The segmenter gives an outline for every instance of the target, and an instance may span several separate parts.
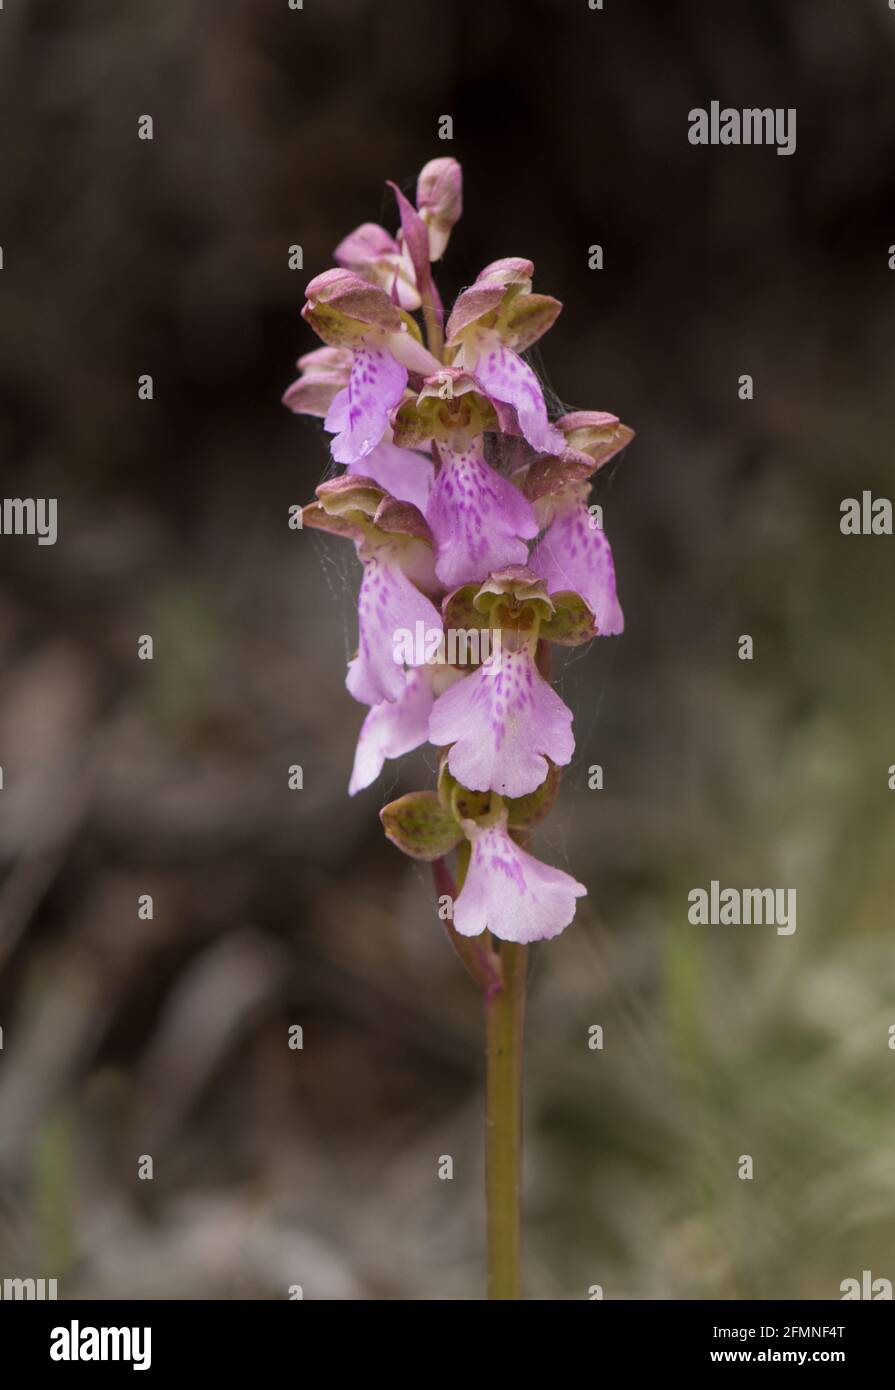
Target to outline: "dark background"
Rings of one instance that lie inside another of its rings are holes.
[[[331,264],[331,248],[361,220],[395,221],[385,179],[409,189],[426,159],[450,153],[463,162],[466,206],[439,276],[447,300],[497,256],[526,255],[565,310],[534,356],[553,392],[570,407],[611,409],[638,431],[633,446],[598,477],[628,630],[571,656],[559,678],[576,717],[577,754],[536,850],[589,884],[573,928],[534,954],[527,1050],[526,1291],[537,1298],[630,1297],[830,1298],[864,1269],[894,1280],[892,897],[894,888],[893,538],[842,538],[838,503],[867,489],[892,498],[895,15],[883,0],[718,0],[494,3],[348,0],[163,0],[7,1],[0,16],[0,394],[4,495],[59,498],[59,543],[0,537],[0,1275],[58,1276],[63,1296],[281,1297],[297,1282],[308,1297],[467,1298],[482,1294],[481,1029],[477,999],[435,921],[428,875],[385,844],[376,812],[387,798],[431,782],[433,750],[407,757],[352,802],[345,792],[362,711],[342,687],[359,569],[346,546],[287,526],[289,504],[307,501],[328,466],[323,431],[279,406],[297,356],[317,344],[299,316],[305,281]],[[799,930],[688,926],[687,891],[715,879],[731,886],[796,886]],[[710,103],[798,108],[797,152],[689,145],[687,114]],[[604,765],[605,790],[587,790],[587,766]],[[739,634],[754,637],[754,662],[737,660]],[[155,400],[136,399],[142,372],[154,375]],[[290,244],[303,245],[304,273],[287,270]],[[287,790],[289,764],[304,766],[304,790]],[[136,139],[142,113],[154,116],[154,142]],[[756,399],[739,401],[737,379],[752,373]],[[137,1181],[137,1157],[149,1153],[155,1181]],[[141,893],[154,895],[154,920],[137,920]],[[590,1024],[604,1026],[604,1051],[587,1049]],[[736,1178],[742,1153],[754,1157],[754,1182]],[[155,641],[152,663],[135,658],[142,633]],[[604,246],[605,269],[588,270],[590,244]],[[441,1154],[453,1155],[454,1181],[437,1180]],[[453,116],[454,141],[437,140],[440,115]],[[304,1027],[303,1051],[285,1046],[293,1023]]]

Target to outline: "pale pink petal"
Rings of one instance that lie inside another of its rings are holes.
[[[407,371],[385,348],[368,341],[355,350],[348,385],[334,398],[323,427],[336,434],[331,447],[333,457],[338,463],[351,464],[369,455],[380,441],[389,423],[389,413],[401,400],[407,381]]]
[[[550,593],[570,590],[579,594],[593,612],[599,635],[618,635],[624,630],[624,619],[617,595],[614,563],[609,542],[601,528],[591,525],[586,503],[580,502],[566,510],[558,512],[550,526],[532,550],[529,567],[546,582]]]
[[[366,561],[358,601],[359,627],[358,653],[349,664],[346,685],[353,697],[363,704],[375,705],[384,700],[396,701],[404,691],[405,682],[403,665],[395,658],[397,633],[404,631],[415,633],[417,621],[422,622],[425,631],[442,628],[442,619],[437,609],[414,585],[401,568],[400,559],[387,547],[382,547]],[[420,654],[417,664],[422,664],[425,654]]]
[[[561,431],[549,423],[542,389],[534,372],[517,354],[503,344],[496,333],[488,333],[480,345],[475,375],[489,395],[515,407],[521,431],[528,443],[539,452],[555,455],[561,453],[565,447],[565,438]]]
[[[438,553],[436,572],[440,581],[448,588],[483,579],[492,571],[514,564],[526,564],[528,552],[526,541],[538,533],[531,505],[516,487],[487,464],[482,454],[480,436],[462,453],[440,448],[442,466],[435,478],[425,515],[437,543]]]
[[[443,694],[434,704],[429,727],[429,739],[437,746],[453,745],[449,755],[449,770],[465,788],[482,791],[491,790],[510,797],[526,796],[543,782],[548,772],[547,757],[560,766],[568,765],[574,750],[571,711],[537,670],[532,651],[527,646],[513,653],[504,647],[497,661],[480,667]]]
[[[396,700],[381,702],[370,709],[364,720],[358,739],[353,769],[349,785],[349,795],[353,795],[372,784],[379,775],[386,759],[398,757],[418,747],[428,740],[428,723],[433,701],[433,666],[403,671],[404,689]]]
[[[414,450],[401,448],[384,439],[366,456],[349,465],[348,473],[371,478],[393,497],[411,503],[425,513],[433,481],[434,467],[430,458]]]
[[[389,292],[402,309],[414,310],[419,307],[420,301],[416,288],[412,264],[400,245],[386,230],[377,224],[364,223],[343,239],[335,251],[334,257],[338,264],[348,268],[365,279]]]
[[[474,936],[486,929],[503,940],[525,943],[555,937],[573,920],[576,908],[576,899],[586,895],[586,888],[566,873],[542,863],[520,848],[510,837],[502,823],[484,829],[472,822],[464,822],[464,830],[472,840],[471,857],[463,888],[454,905],[453,925],[460,935]]]
[[[302,375],[286,390],[281,402],[294,412],[313,415],[325,418],[335,396],[348,382],[353,354],[349,349],[324,346],[299,357],[297,365]]]

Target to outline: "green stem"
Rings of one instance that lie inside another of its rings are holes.
[[[431,271],[426,280],[426,284],[420,288],[423,316],[426,332],[428,350],[441,361],[444,347],[444,338],[442,326],[433,301]]]
[[[501,989],[485,994],[486,1051],[486,1196],[488,1239],[488,1298],[492,1300],[516,1300],[520,1298],[523,1031],[528,947],[505,941],[500,943]]]
[[[486,998],[500,987],[499,959],[493,951],[482,946],[476,938],[464,937],[457,933],[450,921],[446,919],[444,923],[449,940],[457,955]],[[432,862],[433,876],[437,895],[448,895],[452,900],[456,900],[458,889],[443,857]],[[461,865],[461,874],[465,877],[465,866]]]

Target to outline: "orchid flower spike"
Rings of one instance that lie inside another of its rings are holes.
[[[299,375],[282,397],[289,410],[321,419],[339,475],[320,485],[303,514],[303,523],[352,541],[362,566],[358,600],[358,645],[345,678],[350,695],[366,706],[348,789],[352,796],[374,783],[388,758],[402,757],[428,741],[440,749],[438,792],[413,792],[383,809],[387,837],[410,857],[435,861],[456,853],[461,882],[453,924],[460,937],[489,934],[517,944],[550,938],[570,924],[584,887],[568,874],[539,862],[522,843],[549,812],[574,749],[571,712],[549,681],[548,643],[574,646],[624,630],[612,552],[591,494],[594,474],[628,445],[634,432],[607,412],[573,411],[551,420],[543,389],[523,354],[553,326],[562,308],[557,298],[533,291],[534,264],[511,256],[490,263],[446,313],[432,271],[445,255],[463,205],[461,166],[449,157],[427,162],[416,181],[415,203],[393,183],[398,225],[394,231],[365,221],[338,244],[334,266],[310,280],[302,315],[324,344],[298,358]],[[487,638],[489,655],[456,655],[446,638],[457,633]],[[418,630],[436,645],[400,645],[397,635]]]

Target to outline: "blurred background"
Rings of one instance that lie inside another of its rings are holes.
[[[23,0],[0,15],[1,242],[0,437],[7,495],[59,498],[59,543],[0,537],[0,1275],[58,1277],[61,1297],[264,1297],[462,1299],[482,1296],[482,1031],[478,999],[436,921],[429,875],[385,843],[376,812],[387,799],[433,781],[433,749],[404,758],[354,801],[345,793],[362,712],[343,688],[359,570],[349,546],[287,525],[288,506],[309,500],[328,467],[323,430],[279,405],[296,357],[317,344],[299,316],[305,281],[330,265],[333,245],[364,219],[396,224],[384,180],[410,188],[426,159],[451,153],[464,163],[466,205],[439,276],[447,300],[497,256],[524,254],[565,309],[534,362],[567,407],[612,409],[638,436],[597,481],[628,630],[569,656],[558,678],[574,713],[578,752],[535,851],[588,883],[573,928],[533,954],[527,1043],[526,1284],[529,1297],[582,1299],[598,1283],[608,1298],[838,1298],[840,1282],[865,1270],[895,1281],[893,905],[893,539],[841,536],[840,499],[894,491],[892,366],[895,218],[895,15],[882,0],[684,0],[681,4],[506,0],[308,0],[298,13],[283,0],[95,0],[78,6]],[[733,106],[797,107],[798,152],[690,146],[687,113],[716,99]],[[798,931],[688,925],[687,892],[710,884],[797,888]],[[155,400],[137,400],[139,374],[153,374]],[[139,115],[154,116],[153,143],[136,139]],[[154,661],[136,659],[139,635],[154,636]],[[754,375],[755,400],[737,399],[740,374]],[[754,661],[736,659],[741,633],[754,637]],[[287,269],[290,244],[303,246],[304,272]],[[737,1179],[739,1155],[753,1156],[754,1181]],[[437,140],[440,115],[453,116],[454,141]],[[454,1181],[437,1179],[441,1154],[454,1157]],[[604,790],[587,790],[592,763],[604,767]],[[291,763],[304,767],[303,791],[287,788]],[[138,1180],[140,1155],[154,1158],[154,1181]],[[588,269],[590,245],[604,246],[604,270]],[[592,1024],[604,1027],[603,1051],[587,1048]]]

